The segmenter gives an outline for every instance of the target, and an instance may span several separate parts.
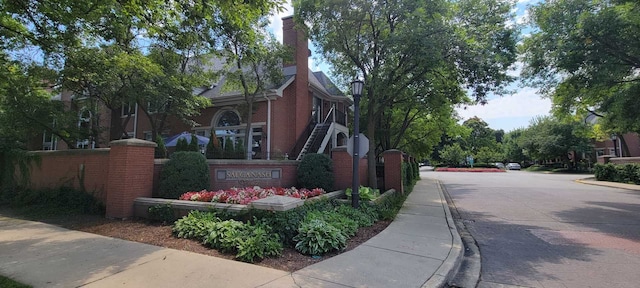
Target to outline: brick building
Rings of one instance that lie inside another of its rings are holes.
[[[255,100],[251,126],[252,150],[253,159],[295,159],[307,153],[321,153],[345,144],[349,134],[347,126],[348,112],[353,102],[340,91],[336,87],[323,72],[312,72],[308,67],[309,52],[307,39],[302,32],[294,29],[293,16],[283,18],[283,43],[294,48],[294,62],[283,64],[284,82],[275,85]],[[222,93],[221,88],[225,83],[222,77],[217,84],[197,89],[193,93],[210,99],[214,106],[201,110],[201,114],[191,119],[198,124],[192,127],[180,121],[170,119],[161,134],[166,137],[186,131],[208,137],[213,131],[222,145],[228,142],[227,138],[234,142],[244,138],[246,132],[245,114],[240,111],[245,99],[240,91]],[[75,148],[91,149],[105,147],[110,140],[120,139],[123,134],[111,128],[116,121],[123,121],[127,136],[131,138],[153,140],[150,122],[137,106],[125,106],[119,111],[110,111],[103,106],[88,99],[76,98],[70,93],[62,93],[59,99],[78,111],[78,125],[83,126],[99,125],[103,141],[85,140],[78,140]],[[61,141],[57,141],[51,135],[43,135],[41,150],[63,150],[69,148]],[[214,60],[210,67],[222,67],[221,63]]]

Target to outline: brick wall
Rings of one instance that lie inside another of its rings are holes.
[[[609,163],[616,164],[638,163],[640,163],[640,157],[618,157],[616,158],[609,158]]]
[[[384,174],[385,190],[391,189],[395,189],[398,193],[404,193],[404,183],[402,173],[403,153],[398,150],[388,150],[384,152]]]
[[[241,160],[219,159],[207,159],[210,170],[210,190],[214,191],[222,189],[228,189],[234,187],[258,186],[265,187],[292,187],[297,185],[297,167],[300,162],[293,160]],[[232,180],[217,180],[216,170],[252,171],[276,170],[281,171],[280,177],[276,179],[250,179],[238,181]],[[157,191],[160,180],[160,174],[164,166],[168,161],[168,159],[156,159],[153,172],[154,184],[154,191]]]
[[[333,162],[334,172],[334,189],[339,190],[348,188],[352,186],[353,164],[353,157],[347,153],[346,147],[343,146],[332,149],[331,157]],[[365,186],[369,186],[367,167],[368,160],[366,158],[360,159],[358,171],[360,185]]]
[[[112,140],[109,161],[109,174],[107,187],[106,216],[110,218],[128,218],[133,216],[134,200],[138,197],[151,197],[153,189],[154,161],[154,149],[157,145],[152,142],[136,139]]]
[[[106,199],[107,183],[109,167],[109,148],[102,149],[86,150],[35,151],[30,153],[38,155],[41,159],[41,165],[31,165],[29,187],[34,189],[49,188],[54,188],[62,186],[69,186],[80,190],[80,177],[84,169],[84,189],[95,196],[104,203]]]

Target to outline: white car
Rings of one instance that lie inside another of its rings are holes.
[[[520,164],[516,163],[508,163],[506,166],[507,169],[510,170],[521,170],[521,168]]]
[[[505,165],[504,164],[500,162],[498,162],[494,163],[495,166],[500,169],[505,169]]]

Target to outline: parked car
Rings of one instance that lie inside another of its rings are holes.
[[[495,166],[500,169],[505,169],[505,165],[504,164],[500,162],[498,162],[494,163]]]
[[[509,170],[521,170],[521,168],[520,164],[516,163],[508,163],[506,167]]]

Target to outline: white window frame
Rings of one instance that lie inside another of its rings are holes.
[[[137,112],[135,108],[136,104],[134,102],[132,106],[132,103],[123,103],[121,109],[121,118],[125,118],[129,116],[129,113],[130,113],[131,116],[135,116]],[[128,114],[125,109],[128,108],[129,112]]]

